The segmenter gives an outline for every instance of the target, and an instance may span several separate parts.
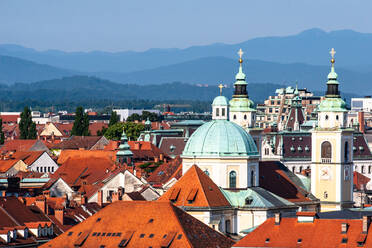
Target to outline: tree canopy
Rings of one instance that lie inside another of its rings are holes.
[[[128,122],[122,123],[123,122],[119,122],[109,127],[104,134],[104,135],[107,139],[114,140],[120,140],[123,128],[129,140],[137,140],[140,134],[140,132],[144,130],[144,125],[141,123]]]
[[[89,128],[89,118],[87,113],[84,113],[84,111],[82,107],[80,106],[76,108],[75,117],[75,118],[72,130],[71,135],[80,136],[88,136],[90,135]]]
[[[27,107],[24,107],[24,111],[21,114],[21,119],[19,124],[20,136],[21,139],[36,139],[37,136],[36,125],[32,120],[31,110]]]

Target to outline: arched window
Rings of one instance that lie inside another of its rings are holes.
[[[339,116],[337,114],[336,116],[336,120],[339,120]]]
[[[236,115],[234,115],[233,117],[234,121],[236,119]]]
[[[225,108],[222,108],[222,116],[225,116]]]
[[[292,168],[292,172],[295,173],[295,171],[296,167],[294,165]]]
[[[229,188],[236,188],[236,173],[235,171],[231,171],[229,174]]]
[[[303,169],[303,167],[301,165],[299,168],[299,172],[301,173]]]
[[[327,114],[325,117],[325,120],[329,120],[327,119],[329,118]]]
[[[256,181],[255,177],[255,173],[252,169],[251,174],[251,185],[252,187],[255,186],[255,179]]]
[[[230,220],[226,220],[225,223],[225,231],[226,233],[230,233],[231,231],[231,227],[230,229],[231,224]]]
[[[244,120],[248,119],[247,118],[247,115],[244,115]]]
[[[344,156],[345,162],[349,162],[349,145],[347,141],[345,143],[345,147],[344,152],[345,152]]]
[[[361,173],[364,174],[365,172],[365,166],[361,166]]]
[[[321,148],[321,155],[322,163],[330,163],[332,158],[332,147],[330,142],[326,141],[322,143]]]
[[[219,116],[219,108],[216,108],[216,116]]]
[[[368,174],[371,174],[371,168],[372,170],[371,166],[368,166]]]

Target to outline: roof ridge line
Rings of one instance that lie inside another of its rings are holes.
[[[178,208],[179,210],[184,211],[181,209],[169,202],[167,202],[171,208],[171,209],[173,213],[175,217],[176,215],[176,220],[179,225],[180,226],[184,236],[185,236],[187,243],[191,246],[189,247],[193,247],[193,246],[187,235],[187,233],[179,219],[177,213],[174,208]],[[171,244],[169,245],[171,246],[173,242],[176,237],[177,236],[175,236]],[[176,233],[177,235],[177,232]]]

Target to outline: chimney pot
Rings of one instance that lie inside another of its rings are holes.
[[[280,225],[281,217],[281,213],[275,213],[275,225]]]

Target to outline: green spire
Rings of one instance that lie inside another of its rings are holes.
[[[298,87],[298,83],[296,81],[296,87],[294,92],[294,96],[292,100],[292,106],[297,107],[302,107],[302,99],[299,95]]]
[[[338,87],[339,83],[337,80],[338,75],[336,74],[334,66],[335,60],[334,56],[336,52],[334,48],[332,48],[330,52],[331,56],[332,56],[331,61],[331,71],[328,75],[327,88],[326,97],[337,98],[341,97],[340,96],[339,90]]]
[[[128,143],[128,139],[124,130],[124,128],[122,134],[119,148],[117,154],[116,152],[117,157],[132,157],[133,155],[132,150],[131,152],[130,147]]]

